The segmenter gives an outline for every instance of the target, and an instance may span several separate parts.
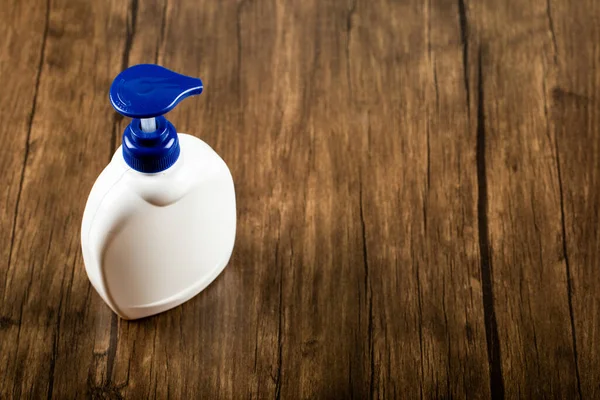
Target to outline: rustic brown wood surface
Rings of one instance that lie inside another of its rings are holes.
[[[595,0],[370,0],[234,1],[156,0],[152,1],[0,0],[0,399],[13,398],[288,398],[340,399],[345,398],[600,398],[600,157],[600,2]],[[203,77],[206,91],[196,100],[184,102],[169,116],[179,129],[202,138],[226,160],[234,176],[238,206],[238,231],[232,260],[221,276],[201,294],[174,310],[133,323],[117,319],[91,287],[84,270],[80,247],[80,223],[89,189],[115,150],[127,121],[115,115],[106,96],[112,79],[126,66],[144,62],[159,63],[178,72]]]

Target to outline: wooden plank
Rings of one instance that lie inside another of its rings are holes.
[[[352,132],[362,144],[360,149],[362,190],[359,196],[364,217],[365,262],[368,266],[370,329],[366,333],[370,340],[371,364],[368,370],[371,396],[386,398],[420,395],[424,397],[486,397],[489,391],[481,281],[478,262],[475,145],[475,130],[469,115],[469,69],[462,22],[460,3],[445,1],[415,2],[359,2],[353,17],[350,64],[355,112],[361,116],[366,132]]]
[[[1,315],[19,325],[4,335],[0,345],[0,353],[8,355],[8,364],[3,374],[12,384],[2,386],[8,397],[81,397],[88,394],[96,379],[104,379],[110,369],[110,312],[97,296],[91,294],[80,256],[80,222],[87,194],[95,178],[109,159],[109,146],[113,128],[110,106],[106,98],[106,89],[120,68],[120,56],[114,49],[123,46],[126,8],[122,3],[53,1],[42,12],[42,18],[33,17],[34,31],[41,29],[45,31],[38,91],[27,144],[28,149],[14,239],[13,256],[9,266]],[[26,47],[29,38],[23,38]]]
[[[15,240],[18,229],[17,213],[23,210],[22,199],[23,183],[30,145],[29,140],[33,115],[35,111],[36,99],[39,89],[39,74],[46,33],[46,6],[39,7],[39,2],[29,1],[15,2],[5,1],[0,4],[3,14],[3,22],[0,26],[0,86],[4,95],[0,96],[0,107],[3,111],[3,122],[0,126],[0,138],[2,142],[0,161],[1,178],[0,205],[0,296],[4,305],[14,300],[7,296],[9,275],[14,271],[13,267],[19,247],[19,242]],[[0,376],[10,376],[8,371],[14,371],[16,350],[14,343],[20,332],[21,314],[19,309],[9,314],[5,313],[3,305],[0,316]],[[13,384],[9,381],[0,386],[0,398],[8,398],[13,390]]]
[[[551,134],[554,141],[560,199],[562,248],[567,277],[572,336],[579,376],[579,391],[582,398],[600,398],[600,296],[595,288],[600,285],[599,230],[600,179],[599,175],[600,127],[598,116],[600,93],[600,8],[598,2],[590,1],[573,4],[569,2],[548,1],[547,10],[551,23],[551,36],[553,40],[553,58],[548,60],[550,76],[555,82],[547,86],[546,94],[551,124]]]
[[[542,2],[524,2],[510,1],[502,2],[468,2],[467,15],[474,39],[471,47],[477,54],[478,71],[477,100],[478,161],[483,241],[489,245],[489,250],[482,253],[482,264],[490,277],[488,290],[493,299],[485,312],[494,317],[488,324],[488,349],[492,345],[490,359],[492,395],[497,398],[540,397],[575,398],[580,395],[578,387],[578,372],[573,345],[569,310],[570,294],[566,277],[566,263],[561,242],[561,202],[555,151],[548,120],[547,88],[551,85],[547,73],[552,67],[553,50],[546,4]]]

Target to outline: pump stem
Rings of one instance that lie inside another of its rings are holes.
[[[146,133],[150,133],[156,131],[156,121],[154,117],[150,118],[142,118],[141,121],[141,125],[142,131]]]

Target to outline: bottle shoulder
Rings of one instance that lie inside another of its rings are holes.
[[[128,167],[123,158],[121,153],[118,149],[110,163],[102,172],[96,181],[90,193],[85,209],[82,224],[82,240],[86,242],[86,237],[94,226],[104,226],[103,230],[110,229],[129,215],[150,212],[155,207],[165,207],[181,203],[181,207],[201,201],[201,197],[232,197],[235,203],[235,192],[232,176],[226,164],[211,147],[196,137],[179,133],[182,144],[182,153],[180,159],[170,168],[159,173],[151,174],[140,173]],[[181,202],[185,198],[191,201]]]
[[[202,184],[217,180],[233,181],[229,169],[223,160],[208,144],[193,136],[180,133],[179,138],[181,145],[181,155],[177,162],[167,170],[156,173],[141,173],[128,167],[123,158],[121,148],[117,149],[110,163],[102,172],[93,187],[88,202],[95,198],[103,198],[109,190],[121,191],[125,190],[134,193],[144,201],[157,206],[165,206],[179,200]]]

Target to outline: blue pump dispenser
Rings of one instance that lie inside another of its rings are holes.
[[[120,73],[114,80],[110,89],[110,100],[115,110],[122,115],[133,119],[124,131],[122,144],[123,156],[126,162],[132,169],[146,173],[156,173],[167,169],[177,161],[180,151],[178,136],[174,126],[162,115],[172,110],[179,102],[187,97],[201,94],[203,90],[203,85],[200,79],[179,74],[160,66],[152,64],[140,64],[128,68]]]

